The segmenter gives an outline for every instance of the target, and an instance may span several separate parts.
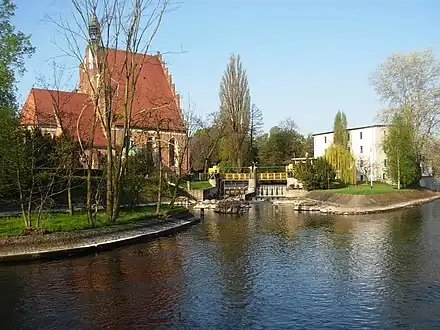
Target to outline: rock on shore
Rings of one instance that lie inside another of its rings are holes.
[[[440,193],[422,189],[412,191],[387,193],[375,195],[356,195],[340,194],[328,192],[321,192],[317,191],[309,193],[306,198],[301,198],[286,200],[274,201],[273,204],[287,204],[291,205],[295,211],[305,211],[318,212],[330,214],[339,214],[344,215],[377,213],[393,211],[422,204],[440,199]]]
[[[225,199],[227,200],[222,200],[218,202],[216,207],[213,211],[217,213],[228,214],[243,214],[247,208],[247,204],[246,204],[241,201],[237,200]]]

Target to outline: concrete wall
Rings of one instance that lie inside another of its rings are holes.
[[[440,184],[434,177],[430,176],[431,177],[422,177],[420,180],[420,186],[428,189],[436,191],[440,191]]]
[[[297,198],[304,197],[308,192],[304,190],[300,189],[287,189],[285,193],[285,197],[290,198]]]
[[[199,189],[190,189],[188,192],[195,200],[200,201],[208,200],[212,199],[216,199],[219,191],[219,187],[211,187],[213,188],[208,188],[203,190]]]

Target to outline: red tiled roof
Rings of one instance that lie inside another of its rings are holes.
[[[124,107],[124,93],[126,85],[125,68],[125,64],[135,63],[133,73],[130,78],[137,77],[136,87],[133,100],[132,109],[131,123],[133,127],[137,127],[155,129],[159,126],[163,130],[184,131],[183,123],[181,113],[176,95],[174,89],[168,75],[167,69],[165,69],[159,56],[128,53],[124,51],[113,49],[106,49],[105,54],[107,61],[107,66],[112,85],[115,89],[113,108],[122,115]],[[86,86],[90,83],[87,80],[87,75],[83,74],[81,76],[80,86]],[[86,66],[91,73],[94,72],[88,66],[88,62],[86,58]],[[129,88],[133,85],[132,79],[129,84]]]
[[[23,107],[20,116],[20,124],[27,126],[35,126],[57,128],[57,112],[59,115],[61,127],[69,133],[74,139],[78,140],[78,136],[83,142],[88,142],[92,128],[93,114],[93,110],[88,94],[51,90],[32,88]],[[103,132],[100,126],[96,125],[94,137],[94,144],[96,147],[105,146],[106,142]]]
[[[138,76],[132,106],[131,123],[132,127],[140,128],[179,131],[184,131],[184,127],[178,97],[175,93],[174,88],[167,70],[162,63],[160,56],[127,53],[123,51],[112,49],[107,49],[106,54],[109,71],[109,77],[115,90],[113,98],[115,113],[122,115],[124,110],[124,95],[126,83],[125,70],[125,63],[136,63],[132,77]],[[92,121],[93,109],[89,99],[87,75],[82,71],[80,71],[79,93],[32,88],[21,112],[20,124],[28,126],[57,127],[57,118],[55,109],[59,109],[61,124],[75,139],[79,137],[84,141],[88,141]],[[94,142],[94,146],[105,146],[105,139],[101,126],[97,125]],[[91,75],[94,71],[89,68],[86,55],[85,66]],[[116,124],[122,124],[123,120],[119,115]],[[83,70],[82,65],[79,70]]]

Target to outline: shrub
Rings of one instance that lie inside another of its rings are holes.
[[[313,161],[308,160],[304,163],[297,164],[295,168],[295,177],[303,184],[303,188],[308,191],[312,190],[321,189],[328,189],[328,181],[332,182],[335,178],[336,175],[334,170],[327,160],[323,157],[320,157]]]

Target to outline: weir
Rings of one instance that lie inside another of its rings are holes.
[[[294,176],[293,168],[295,163],[308,161],[306,158],[298,158],[293,159],[293,163],[285,167],[285,171],[281,172],[258,172],[256,166],[250,166],[248,171],[245,173],[234,173],[230,172],[220,173],[222,190],[221,190],[224,197],[229,197],[233,196],[248,200],[255,199],[259,200],[263,199],[274,199],[294,196],[301,192],[303,192],[302,185]]]

